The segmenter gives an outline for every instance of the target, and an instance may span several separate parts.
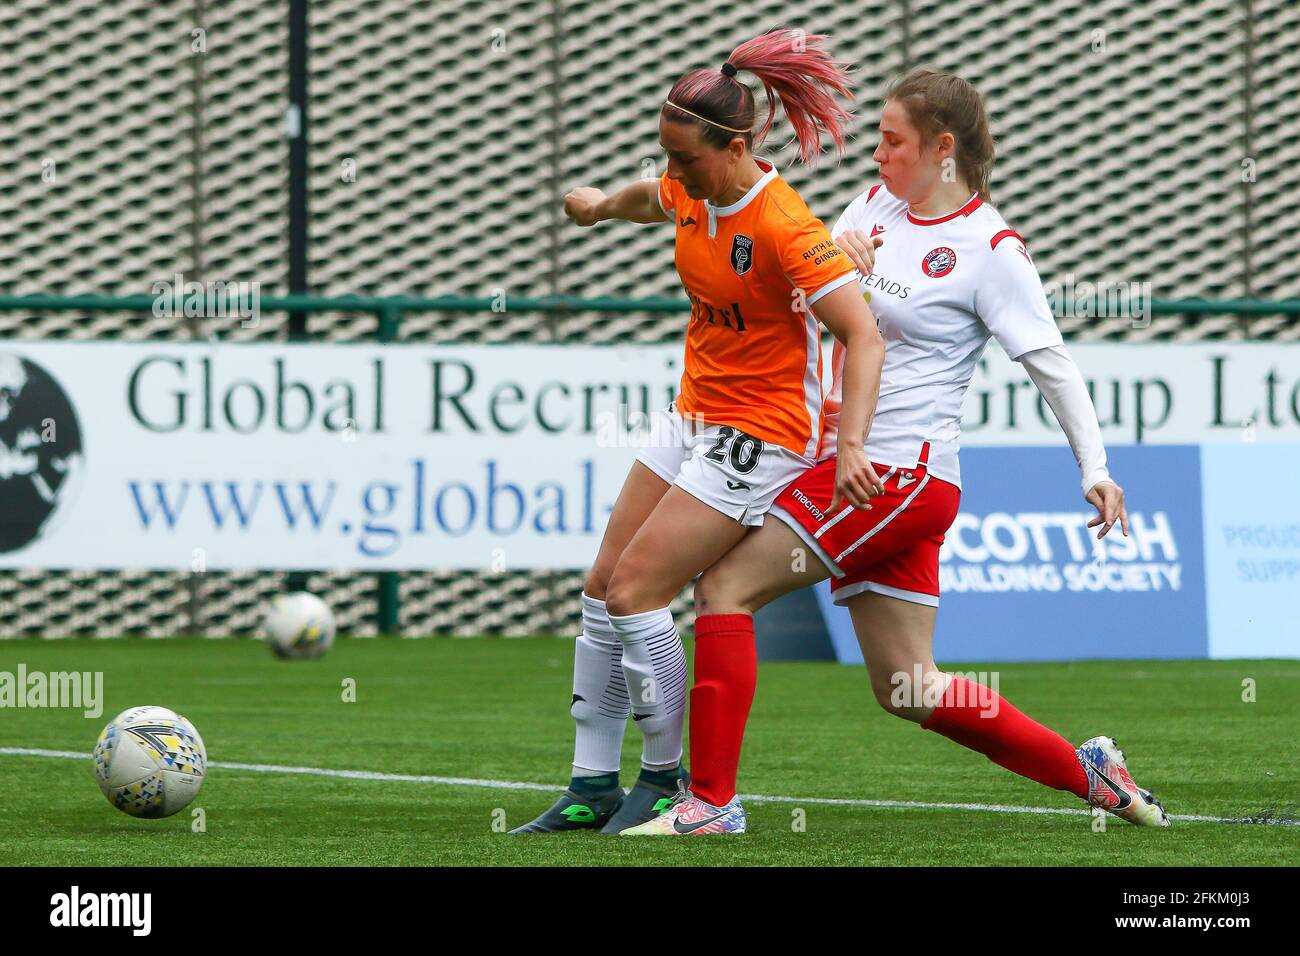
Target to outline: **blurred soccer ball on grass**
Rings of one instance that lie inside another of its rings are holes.
[[[307,659],[320,657],[333,645],[336,631],[335,619],[329,608],[319,597],[304,591],[276,596],[267,614],[264,631],[271,650],[281,659]]]

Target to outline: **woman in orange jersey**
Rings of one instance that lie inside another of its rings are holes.
[[[778,29],[739,45],[720,69],[697,69],[677,80],[660,112],[659,135],[669,163],[659,181],[638,181],[609,196],[591,187],[575,189],[564,198],[566,214],[582,227],[614,218],[641,223],[674,222],[676,266],[692,306],[680,394],[653,422],[649,443],[632,467],[615,506],[583,595],[583,632],[577,640],[571,712],[577,726],[571,786],[546,812],[514,832],[553,832],[592,828],[615,833],[650,819],[668,805],[687,775],[681,766],[687,663],[668,605],[687,583],[731,549],[764,515],[783,486],[814,463],[821,431],[823,398],[819,319],[845,349],[841,430],[856,440],[842,442],[835,483],[837,497],[863,507],[883,489],[862,448],[879,387],[884,344],[858,287],[856,269],[772,163],[751,152],[772,128],[778,97],[799,140],[799,159],[807,164],[819,153],[822,131],[843,149],[849,113],[833,97],[851,95],[847,72],[821,45],[827,38]],[[629,710],[644,736],[641,775],[626,797],[618,781],[622,738]],[[742,69],[758,77],[768,97],[768,114],[755,132],[755,98],[736,75]]]

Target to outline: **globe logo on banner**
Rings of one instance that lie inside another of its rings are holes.
[[[11,353],[0,353],[0,553],[10,553],[23,548],[43,534],[61,503],[71,496],[75,475],[80,472],[84,459],[81,431],[73,405],[59,383],[44,368]]]

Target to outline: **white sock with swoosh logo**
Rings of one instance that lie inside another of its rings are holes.
[[[582,597],[583,609],[583,633],[578,637],[575,650],[572,714],[576,722],[573,773],[575,777],[599,776],[620,770],[622,743],[629,710],[627,687],[622,666],[623,647],[610,624],[604,601],[595,599],[584,593]]]

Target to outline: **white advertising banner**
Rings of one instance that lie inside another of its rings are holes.
[[[1144,344],[1066,344],[1090,388],[1107,444],[1196,444],[1245,441],[1300,442],[1300,345],[1257,343]],[[963,444],[1032,445],[1064,442],[1063,434],[1023,367],[1007,358],[995,342],[990,344],[974,375],[963,406]]]
[[[71,568],[227,568],[476,569],[581,568],[591,564],[612,505],[642,439],[638,421],[673,398],[680,373],[681,345],[620,347],[581,346],[253,345],[21,342],[0,343],[0,567]],[[1110,444],[1300,441],[1300,346],[1202,344],[1194,345],[1090,345],[1071,348],[1093,390],[1107,440]],[[966,396],[966,444],[1056,445],[1064,439],[1021,368],[991,346]]]

